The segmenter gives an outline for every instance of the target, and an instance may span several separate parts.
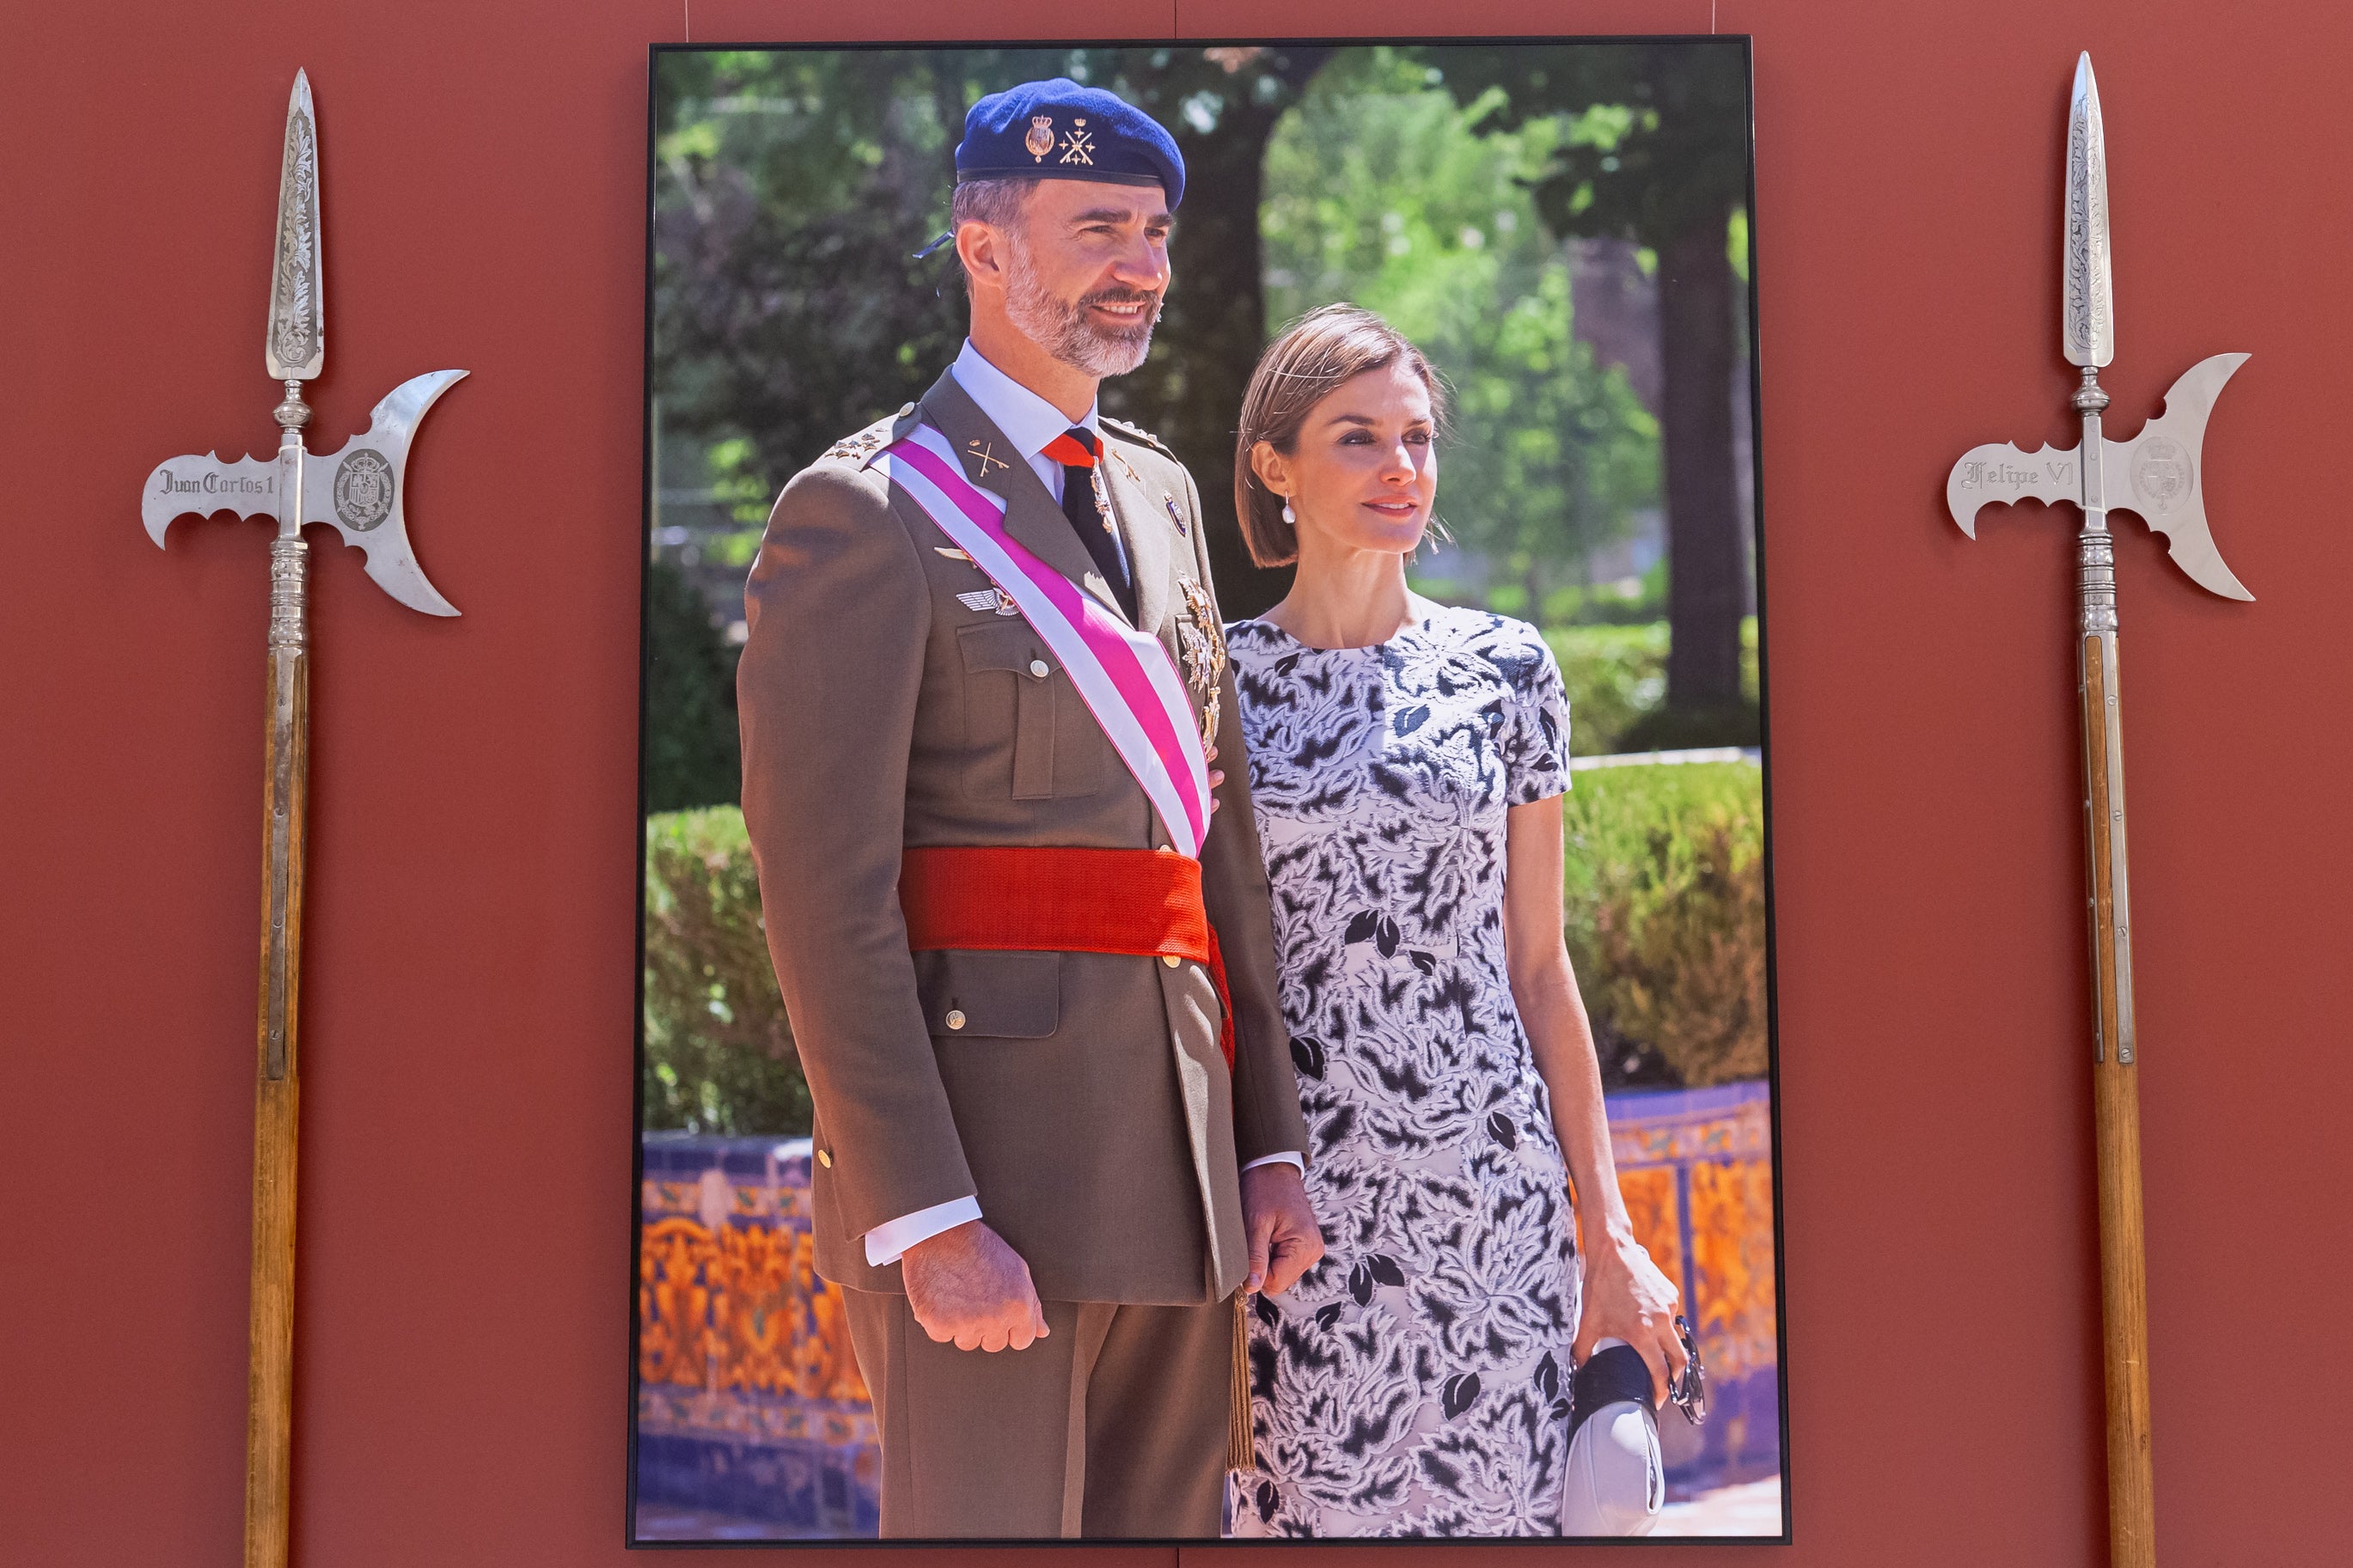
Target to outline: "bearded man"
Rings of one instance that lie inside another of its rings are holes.
[[[844,441],[789,482],[775,507],[747,590],[748,637],[739,671],[745,816],[760,875],[766,934],[815,1106],[814,1231],[818,1271],[846,1288],[852,1338],[881,1429],[881,1532],[890,1537],[1213,1537],[1238,1415],[1247,1443],[1247,1391],[1235,1350],[1245,1292],[1285,1289],[1324,1250],[1301,1181],[1305,1138],[1274,979],[1271,917],[1194,481],[1156,439],[1097,414],[1097,383],[1141,364],[1170,279],[1166,240],[1185,171],[1167,131],[1111,93],[1056,79],[983,99],[957,146],[952,237],[971,295],[969,341],[921,402]]]

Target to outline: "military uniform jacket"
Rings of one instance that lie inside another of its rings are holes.
[[[1237,1044],[1230,1075],[1219,1047],[1220,1004],[1204,966],[1123,954],[910,950],[897,893],[902,847],[952,845],[1158,849],[1170,837],[1043,640],[1018,616],[997,614],[989,582],[871,458],[922,418],[945,435],[974,484],[1007,499],[1006,531],[1121,616],[1116,602],[1050,490],[950,375],[944,374],[915,407],[845,442],[789,481],[775,507],[747,589],[748,636],[738,673],[745,818],[758,868],[767,940],[815,1106],[814,1231],[818,1270],[853,1289],[902,1290],[898,1265],[869,1266],[860,1237],[875,1226],[974,1194],[987,1223],[1026,1258],[1042,1299],[1183,1304],[1223,1298],[1247,1275],[1238,1169],[1261,1156],[1307,1149],[1274,974],[1268,887],[1253,823],[1233,677],[1222,676],[1217,744],[1226,778],[1203,849],[1205,902],[1226,961]],[[1209,584],[1196,487],[1172,455],[1107,423],[1101,472],[1131,570],[1142,626],[1179,659],[1187,584]]]

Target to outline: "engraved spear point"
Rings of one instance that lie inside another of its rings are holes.
[[[2063,354],[2072,364],[2094,368],[2105,367],[2114,359],[2114,311],[2104,129],[2094,75],[2087,52],[2080,56],[2073,88],[2067,147],[2065,268],[2063,310]]]
[[[269,374],[276,380],[309,380],[320,375],[323,363],[323,286],[315,117],[307,74],[299,69],[290,98],[281,166],[276,246],[264,356]]]

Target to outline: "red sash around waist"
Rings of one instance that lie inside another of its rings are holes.
[[[899,890],[911,951],[981,950],[1103,952],[1190,960],[1208,966],[1221,1007],[1220,1047],[1230,1071],[1234,1058],[1232,1012],[1219,947],[1202,900],[1200,862],[1175,852],[1025,846],[987,847],[912,847],[904,850]]]

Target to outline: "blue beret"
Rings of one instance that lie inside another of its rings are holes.
[[[1065,178],[1119,184],[1161,185],[1171,212],[1179,205],[1185,182],[1184,163],[1172,135],[1154,119],[1112,92],[1061,78],[1028,83],[983,98],[969,110],[955,157],[958,182],[1001,177]]]

